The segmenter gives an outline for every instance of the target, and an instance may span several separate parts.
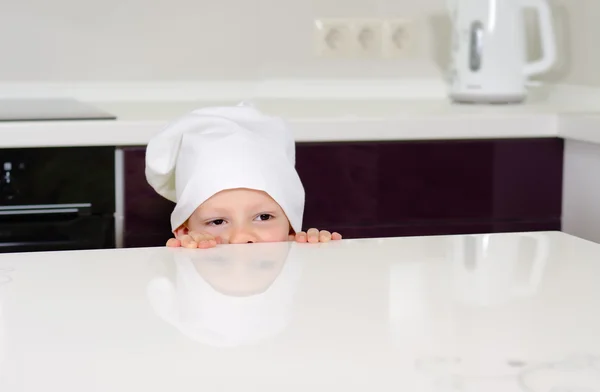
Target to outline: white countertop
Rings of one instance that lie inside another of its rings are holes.
[[[302,106],[301,102],[280,102],[281,110],[277,110],[264,103],[259,102],[255,105],[268,113],[285,116],[293,131],[297,142],[337,141],[404,140],[528,137],[549,137],[558,136],[558,115],[551,113],[533,113],[509,112],[481,114],[447,110],[435,110],[441,102],[386,102],[364,104],[366,108],[377,108],[369,114],[351,109],[359,104],[355,102],[345,103],[311,102],[304,106],[315,105],[315,112],[293,113],[293,109]],[[0,147],[26,147],[100,145],[146,145],[152,136],[161,130],[171,121],[195,108],[212,105],[216,103],[125,103],[96,105],[102,109],[116,115],[118,120],[58,121],[0,123]],[[385,107],[389,108],[387,113],[373,114]],[[328,104],[332,107],[331,113],[323,113]]]
[[[327,84],[307,87],[302,84],[282,84],[270,89],[264,86],[244,89],[242,84],[186,86],[177,84],[130,88],[114,86],[98,86],[67,90],[56,87],[41,89],[35,97],[69,94],[74,98],[117,116],[117,120],[10,122],[0,123],[0,148],[25,147],[113,145],[117,146],[146,145],[151,137],[176,118],[200,107],[225,104],[230,105],[240,102],[238,96],[246,97],[265,113],[282,116],[288,120],[298,142],[325,141],[350,141],[513,138],[542,137],[560,137],[600,144],[600,93],[593,89],[570,88],[553,95],[547,92],[532,95],[525,104],[517,105],[460,105],[449,103],[438,84],[414,83],[409,86],[366,82],[350,84]],[[21,91],[34,91],[35,85],[20,87],[1,86],[2,97]]]
[[[600,246],[560,232],[536,233],[351,240],[317,245],[293,243],[229,245],[207,250],[157,248],[0,255],[0,392],[262,391],[516,391],[600,391]]]

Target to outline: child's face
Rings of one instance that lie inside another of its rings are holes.
[[[290,225],[287,217],[279,205],[265,192],[247,189],[233,189],[220,192],[214,195],[199,206],[188,220],[187,227],[190,231],[208,233],[216,237],[220,237],[223,243],[228,244],[288,241],[290,232]]]

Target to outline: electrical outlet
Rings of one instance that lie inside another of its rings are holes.
[[[382,44],[382,53],[384,58],[390,58],[409,57],[414,54],[415,30],[413,23],[405,19],[391,19],[386,21],[383,23]]]
[[[378,19],[357,19],[352,21],[351,25],[352,37],[352,49],[353,57],[376,58],[380,58],[382,55],[383,29],[383,21]]]
[[[346,19],[319,19],[314,22],[315,30],[315,47],[316,53],[319,57],[334,58],[340,58],[351,57],[355,49],[353,42],[353,36],[352,25],[350,21]]]
[[[317,56],[325,58],[394,58],[411,56],[414,50],[415,30],[412,23],[405,19],[350,18],[346,19],[315,19],[315,48]]]

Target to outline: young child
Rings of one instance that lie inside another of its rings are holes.
[[[304,207],[304,188],[295,169],[295,143],[291,131],[281,119],[264,115],[252,107],[243,104],[235,107],[214,107],[197,110],[179,119],[151,139],[147,147],[146,160],[146,177],[149,184],[162,196],[177,203],[171,215],[171,226],[174,237],[167,241],[167,246],[193,248],[209,248],[222,244],[292,241],[303,242],[326,242],[343,238],[339,234],[313,228],[305,232],[301,230]]]

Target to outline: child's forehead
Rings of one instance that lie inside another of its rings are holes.
[[[235,189],[229,189],[221,191],[213,195],[199,206],[199,209],[214,208],[247,207],[258,207],[267,205],[278,206],[274,199],[266,192],[258,190],[241,188],[237,188]]]
[[[237,198],[241,200],[246,199],[268,199],[273,200],[269,194],[261,190],[245,188],[231,188],[229,189],[224,189],[216,193],[210,197],[207,201],[220,199],[231,198]]]

